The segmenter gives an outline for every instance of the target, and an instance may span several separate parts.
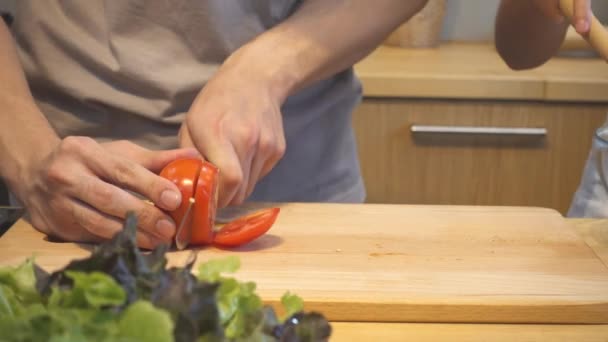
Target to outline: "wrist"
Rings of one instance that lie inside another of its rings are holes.
[[[18,114],[9,114],[0,118],[1,123],[6,123],[0,137],[0,160],[4,161],[0,164],[0,175],[7,183],[12,190],[17,192],[21,185],[28,182],[26,181],[37,163],[47,158],[60,141],[60,139],[43,117],[36,106],[32,105],[10,110],[11,113],[20,113]]]
[[[283,104],[287,98],[298,86],[301,81],[296,64],[296,59],[289,55],[281,48],[272,47],[272,43],[269,44],[268,39],[261,38],[247,44],[236,51],[227,59],[222,68],[230,68],[236,71],[241,81],[247,82],[251,82],[252,86],[264,89],[272,99],[276,101],[279,105]]]

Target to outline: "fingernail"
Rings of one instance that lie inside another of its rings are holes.
[[[586,33],[588,30],[588,23],[587,21],[583,19],[579,19],[576,23],[576,28],[577,32],[582,33]]]
[[[167,209],[171,210],[175,209],[180,206],[181,198],[181,194],[171,190],[166,190],[161,193],[161,197],[160,200],[162,205]]]
[[[157,222],[156,227],[157,232],[162,236],[166,238],[171,238],[174,236],[175,232],[175,225],[171,222],[166,219],[162,219]]]

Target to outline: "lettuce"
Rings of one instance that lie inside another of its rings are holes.
[[[137,223],[134,215],[128,214],[124,229],[111,240],[98,246],[88,258],[72,261],[64,268],[51,274],[46,273],[36,266],[33,258],[16,267],[0,268],[0,341],[45,341],[60,342],[83,341],[159,341],[211,341],[326,341],[331,334],[331,326],[321,314],[304,312],[302,299],[288,292],[281,299],[285,314],[280,320],[271,307],[265,306],[256,292],[256,283],[242,282],[224,274],[237,272],[241,264],[237,257],[209,260],[201,265],[195,277],[192,272],[194,257],[183,267],[166,268],[167,261],[165,255],[169,246],[161,246],[149,253],[144,253],[136,247],[135,236]]]

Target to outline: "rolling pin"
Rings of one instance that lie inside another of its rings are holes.
[[[584,37],[606,62],[608,62],[608,32],[606,29],[592,13],[591,17],[590,30],[588,34],[584,36]],[[574,0],[560,0],[560,6],[563,13],[571,22],[574,26]]]

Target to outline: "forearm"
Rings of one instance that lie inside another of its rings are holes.
[[[288,19],[260,36],[239,50],[228,60],[228,64],[241,62],[263,73],[262,78],[270,82],[271,90],[279,99],[283,100],[292,93],[314,82],[328,77],[349,67],[367,55],[385,39],[393,30],[420,10],[426,4],[426,0],[380,0],[372,2],[368,0],[308,0]]]
[[[6,179],[10,184],[16,182],[26,164],[30,161],[40,157],[52,147],[52,143],[58,139],[54,132],[35,104],[29,89],[13,43],[12,37],[4,23],[0,21],[0,67],[0,161],[0,176]]]
[[[517,70],[533,68],[543,64],[557,53],[563,41],[568,25],[566,21],[548,17],[530,0],[502,0],[496,19],[495,36],[495,42],[498,53],[510,67]]]

